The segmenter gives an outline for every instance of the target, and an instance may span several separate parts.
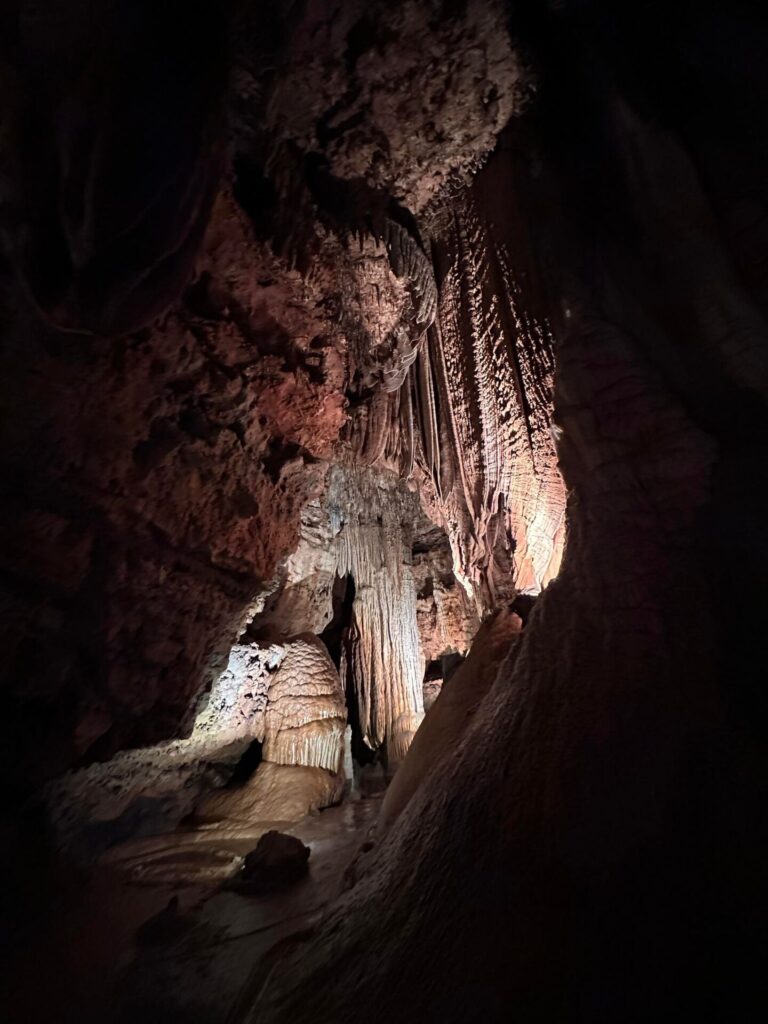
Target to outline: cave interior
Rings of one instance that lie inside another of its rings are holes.
[[[768,18],[745,0],[612,3],[608,0],[109,0],[9,0],[0,14],[0,559],[4,901],[0,934],[12,1022],[204,1024],[416,1024],[760,1020],[765,1014],[768,740],[764,633],[768,599]]]

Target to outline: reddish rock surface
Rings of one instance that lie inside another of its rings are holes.
[[[163,870],[167,836],[138,839],[196,807],[201,823],[187,838],[263,829],[268,814],[301,815],[342,798],[342,732],[374,786],[404,760],[398,812],[338,906],[266,975],[244,1017],[270,1022],[586,1020],[735,1017],[734,994],[753,990],[765,890],[760,822],[765,788],[764,626],[768,327],[765,26],[741,5],[609,5],[600,0],[510,5],[491,0],[209,5],[21,3],[0,16],[7,38],[1,56],[0,485],[2,492],[2,764],[22,866],[44,796],[58,840],[85,832],[103,848],[125,829],[141,871]],[[500,672],[496,647],[470,644],[483,616],[543,590]],[[243,747],[264,740],[263,761],[242,787],[205,791],[224,782]],[[469,646],[471,654],[437,699],[420,734],[427,687]],[[28,891],[11,885],[24,919]]]

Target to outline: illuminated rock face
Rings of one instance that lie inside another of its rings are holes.
[[[263,759],[271,763],[324,768],[333,773],[341,772],[343,757],[343,743],[346,726],[346,705],[338,673],[322,643],[314,635],[293,639],[287,646],[285,655],[276,673],[270,681],[267,697],[263,738]]]
[[[347,657],[356,692],[361,730],[368,744],[375,749],[385,744],[390,765],[402,759],[423,716],[422,680],[425,666],[416,623],[416,596],[410,561],[412,521],[417,511],[417,499],[389,475],[338,470],[334,472],[329,489],[328,501],[343,517],[336,540],[339,576],[350,574],[355,582],[353,625]]]
[[[422,683],[425,663],[419,626],[413,549],[416,525],[426,523],[417,498],[394,473],[353,464],[332,467],[323,500],[306,507],[299,546],[284,566],[278,591],[259,620],[261,628],[312,628],[321,633],[333,617],[332,596],[335,580],[351,579],[354,590],[349,628],[342,650],[341,675],[351,681],[362,738],[373,751],[383,747],[392,766],[402,758],[423,715]],[[435,642],[456,650],[464,643],[466,631],[472,627],[457,618],[443,618],[444,632],[452,635]],[[444,534],[435,529],[436,544],[444,544]],[[450,576],[450,562],[442,567],[446,578]]]
[[[89,860],[115,842],[171,828],[186,814],[191,811],[202,792],[225,781],[231,769],[250,742],[263,740],[270,681],[287,652],[283,645],[236,645],[230,653],[229,664],[199,708],[190,737],[139,749],[123,751],[106,763],[96,763],[65,775],[48,787],[46,801],[58,844],[80,859]]]
[[[310,812],[336,804],[342,799],[345,783],[343,777],[321,768],[302,765],[289,765],[264,762],[242,787],[209,793],[195,808],[195,819],[206,826],[216,825],[224,834],[231,830],[235,835],[242,826],[260,827],[261,823],[267,824],[296,822]]]
[[[536,594],[556,575],[560,565],[565,533],[565,492],[557,463],[551,415],[555,343],[545,320],[535,318],[517,283],[515,221],[504,220],[511,202],[504,198],[506,155],[503,145],[462,193],[434,215],[432,247],[440,286],[437,318],[421,350],[414,377],[424,463],[434,489],[434,505],[449,534],[457,574],[481,608],[492,608],[515,590]]]
[[[449,540],[443,531],[434,528],[427,533],[419,533],[414,537],[413,552],[413,575],[417,599],[417,623],[423,655],[427,664],[438,661],[441,657],[453,654],[466,654],[480,626],[476,605],[454,574]]]
[[[323,769],[333,779],[317,790],[335,797],[341,793],[346,707],[339,675],[320,640],[310,635],[283,642],[237,644],[231,651],[227,667],[204,700],[188,739],[176,740],[143,749],[122,752],[106,764],[95,764],[64,776],[48,789],[48,807],[60,844],[87,860],[106,846],[130,837],[169,829],[194,808],[202,792],[225,781],[232,768],[251,742],[262,743],[262,760],[273,765]],[[261,790],[272,790],[279,775],[268,769],[269,784],[264,780],[252,783],[248,796],[221,795],[222,808],[229,797],[233,808],[252,807],[257,817]],[[300,802],[301,777],[310,779],[306,807],[296,817],[319,805],[315,790],[324,773],[289,773],[292,809]],[[269,821],[269,806],[259,817]]]
[[[521,635],[522,622],[515,613],[505,609],[483,622],[476,636],[469,655],[443,686],[421,729],[417,733],[407,758],[392,781],[385,795],[376,828],[377,842],[388,831],[431,772],[445,771],[445,759],[455,755],[464,735],[494,682],[500,665]]]
[[[441,1022],[652,1019],[658,1007],[705,1020],[727,1019],[734,1006],[764,1005],[765,836],[761,821],[766,779],[764,637],[768,481],[749,466],[763,465],[768,423],[768,366],[765,105],[768,82],[764,63],[743,60],[767,45],[764,21],[721,5],[717,14],[676,12],[659,32],[661,9],[561,3],[551,5],[532,33],[542,72],[541,96],[507,166],[506,187],[520,202],[522,229],[512,254],[526,308],[542,323],[535,293],[543,276],[555,347],[554,411],[561,467],[568,491],[568,543],[559,576],[538,599],[519,641],[486,692],[452,758],[425,779],[358,877],[315,933],[286,955],[246,1018],[264,1024],[328,1020],[351,1021],[363,1006],[368,1020],[427,1019]],[[484,480],[485,449],[474,438],[494,412],[477,406],[456,429],[466,429],[470,481]],[[482,282],[472,219],[460,209],[455,237],[470,282]],[[532,580],[547,568],[529,537]],[[645,53],[655,39],[664,58],[651,70]],[[482,304],[476,287],[461,297],[469,312]],[[493,363],[478,373],[479,394]],[[448,383],[463,373],[457,361]]]
[[[322,808],[340,799],[344,789],[343,761],[346,724],[346,707],[339,675],[322,643],[315,636],[308,635],[292,639],[282,647],[283,653],[279,666],[269,680],[260,732],[256,738],[262,741],[262,762],[243,787],[207,796],[194,810],[198,820],[221,822],[224,828],[231,822],[296,821],[310,811]]]
[[[19,807],[38,800],[43,781],[78,765],[49,791],[60,836],[165,827],[223,776],[243,744],[262,741],[266,759],[245,787],[202,798],[197,813],[207,821],[301,814],[341,796],[343,690],[316,638],[332,622],[337,578],[351,584],[341,664],[368,745],[405,764],[399,801],[355,888],[271,974],[252,1016],[263,1024],[366,1020],[609,1020],[735,1016],[729,999],[744,987],[763,914],[765,727],[764,642],[768,327],[765,26],[740,5],[611,5],[600,0],[515,5],[488,0],[320,0],[307,4],[191,5],[184,33],[161,6],[117,0],[107,5],[21,3],[2,61],[2,346],[2,775]],[[419,740],[425,662],[464,651],[481,617],[522,591],[539,592],[557,571],[500,671],[480,645],[455,677],[477,687],[445,687]],[[533,67],[530,106],[507,18]],[[425,543],[422,512],[447,536]],[[147,76],[125,76],[152,58]],[[568,546],[562,560],[567,487]]]
[[[18,792],[71,766],[189,732],[198,696],[210,685],[297,539],[301,509],[322,494],[339,435],[364,464],[408,472],[415,458],[412,389],[406,378],[438,303],[431,258],[416,221],[447,180],[471,173],[519,102],[525,79],[496,2],[389,4],[324,0],[301,11],[243,4],[233,25],[206,3],[179,36],[164,12],[135,13],[132,4],[117,2],[91,20],[77,3],[66,12],[26,13],[3,96],[4,150],[3,192],[12,213],[4,223],[7,260],[30,290],[22,294],[2,271],[5,435],[0,455],[9,493],[1,563],[8,576],[5,644],[9,693],[3,766],[9,780],[18,769]],[[125,93],[124,59],[140,65],[145,46],[179,72],[173,89],[152,95],[157,60],[139,91]],[[120,49],[120,61],[99,60],[81,77],[67,78],[73,53],[86,54],[94,38]],[[42,749],[25,769],[23,736],[34,727]],[[405,653],[404,702],[414,702],[414,656]],[[229,116],[231,166],[224,147],[225,107]]]

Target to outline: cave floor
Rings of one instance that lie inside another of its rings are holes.
[[[312,848],[308,877],[281,892],[257,897],[204,884],[165,880],[160,883],[138,885],[112,868],[97,869],[84,884],[70,885],[50,912],[48,923],[20,953],[11,1004],[17,1015],[10,1018],[26,1024],[55,1020],[65,1024],[141,1021],[154,1024],[216,1024],[227,1021],[266,952],[284,937],[312,925],[338,891],[344,872],[379,812],[379,798],[348,801],[284,827]],[[216,855],[225,847],[240,855],[253,847],[256,840],[232,837],[215,841]],[[165,836],[164,846],[170,862],[175,841],[180,844],[180,865],[186,865],[185,832]],[[157,916],[175,895],[179,901],[177,911]],[[196,855],[204,861],[206,851],[199,846]]]

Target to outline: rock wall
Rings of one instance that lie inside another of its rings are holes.
[[[333,598],[336,581],[351,578],[354,589],[350,627],[343,646],[342,679],[350,674],[361,736],[372,751],[383,747],[392,765],[401,759],[423,715],[424,639],[430,652],[465,649],[477,623],[467,602],[457,598],[449,560],[437,553],[445,544],[444,534],[427,523],[417,496],[393,472],[362,466],[350,459],[331,468],[323,501],[310,503],[304,512],[301,541],[282,569],[279,587],[255,625],[266,634],[289,624],[321,633],[334,617]],[[438,582],[437,597],[422,599],[423,611],[419,618],[416,575],[427,579],[427,560],[432,552],[441,560],[442,582]],[[427,541],[424,552],[414,555],[419,528]]]
[[[4,723],[3,770],[21,802],[45,779],[71,767],[191,730],[197,696],[210,685],[298,537],[300,509],[319,494],[341,430],[365,463],[407,467],[413,462],[412,392],[401,384],[435,310],[434,274],[415,219],[452,175],[467,176],[487,152],[523,93],[526,78],[493,0],[446,7],[441,3],[320,3],[299,7],[256,3],[183,12],[176,32],[176,4],[153,12],[119,0],[95,15],[75,0],[40,11],[22,2],[9,11],[12,44],[3,53],[3,263],[1,269],[3,406],[0,471],[3,491]],[[127,67],[147,68],[134,90]]]
[[[196,695],[224,664],[233,641],[255,611],[280,558],[295,542],[300,509],[326,471],[317,459],[328,454],[343,421],[344,362],[320,306],[324,294],[283,269],[278,284],[274,259],[257,244],[245,217],[225,195],[214,213],[200,276],[181,304],[150,331],[115,341],[34,331],[21,313],[5,335],[3,353],[5,423],[3,457],[6,632],[9,741],[4,750],[11,774],[22,755],[16,741],[32,727],[46,737],[38,774],[84,757],[103,757],[122,747],[163,739],[190,722]]]
[[[414,385],[423,462],[432,486],[436,516],[447,525],[457,574],[480,608],[492,608],[516,592],[537,593],[558,573],[565,537],[565,491],[558,467],[551,413],[554,363],[554,342],[545,316],[527,299],[519,282],[526,276],[516,242],[520,232],[520,213],[505,192],[511,152],[503,137],[493,155],[468,186],[436,206],[430,218],[431,247],[439,286],[438,314],[418,357]]]
[[[568,500],[569,538],[561,573],[537,601],[515,653],[503,666],[452,760],[426,781],[359,879],[316,930],[284,951],[248,1019],[264,1021],[355,1020],[363,1006],[372,1021],[648,1020],[662,1012],[715,1021],[764,1005],[765,835],[759,824],[766,786],[764,689],[758,679],[764,615],[758,580],[765,577],[766,474],[755,474],[767,427],[765,378],[768,343],[765,260],[750,261],[766,247],[765,106],[751,101],[768,95],[764,62],[745,60],[766,45],[765,25],[744,8],[704,8],[566,3],[519,11],[541,71],[540,96],[520,134],[520,161],[506,183],[528,207],[530,250],[522,234],[515,255],[534,279],[543,273],[556,343],[555,417]]]
[[[47,807],[58,845],[80,861],[91,861],[111,845],[172,829],[194,809],[205,819],[216,813],[225,818],[228,806],[238,821],[248,806],[255,820],[272,820],[272,804],[279,799],[280,766],[297,766],[324,771],[305,773],[310,785],[305,807],[295,818],[318,805],[315,789],[332,795],[334,801],[341,793],[347,711],[340,678],[323,645],[315,636],[307,635],[267,644],[245,643],[233,646],[227,667],[201,702],[190,737],[119,753],[107,762],[93,764],[62,776],[47,787]],[[206,798],[207,791],[227,783],[240,757],[254,741],[261,744],[261,759],[245,795],[238,787]],[[300,800],[300,773],[286,773],[286,799],[293,809]],[[323,785],[324,773],[332,777]]]

